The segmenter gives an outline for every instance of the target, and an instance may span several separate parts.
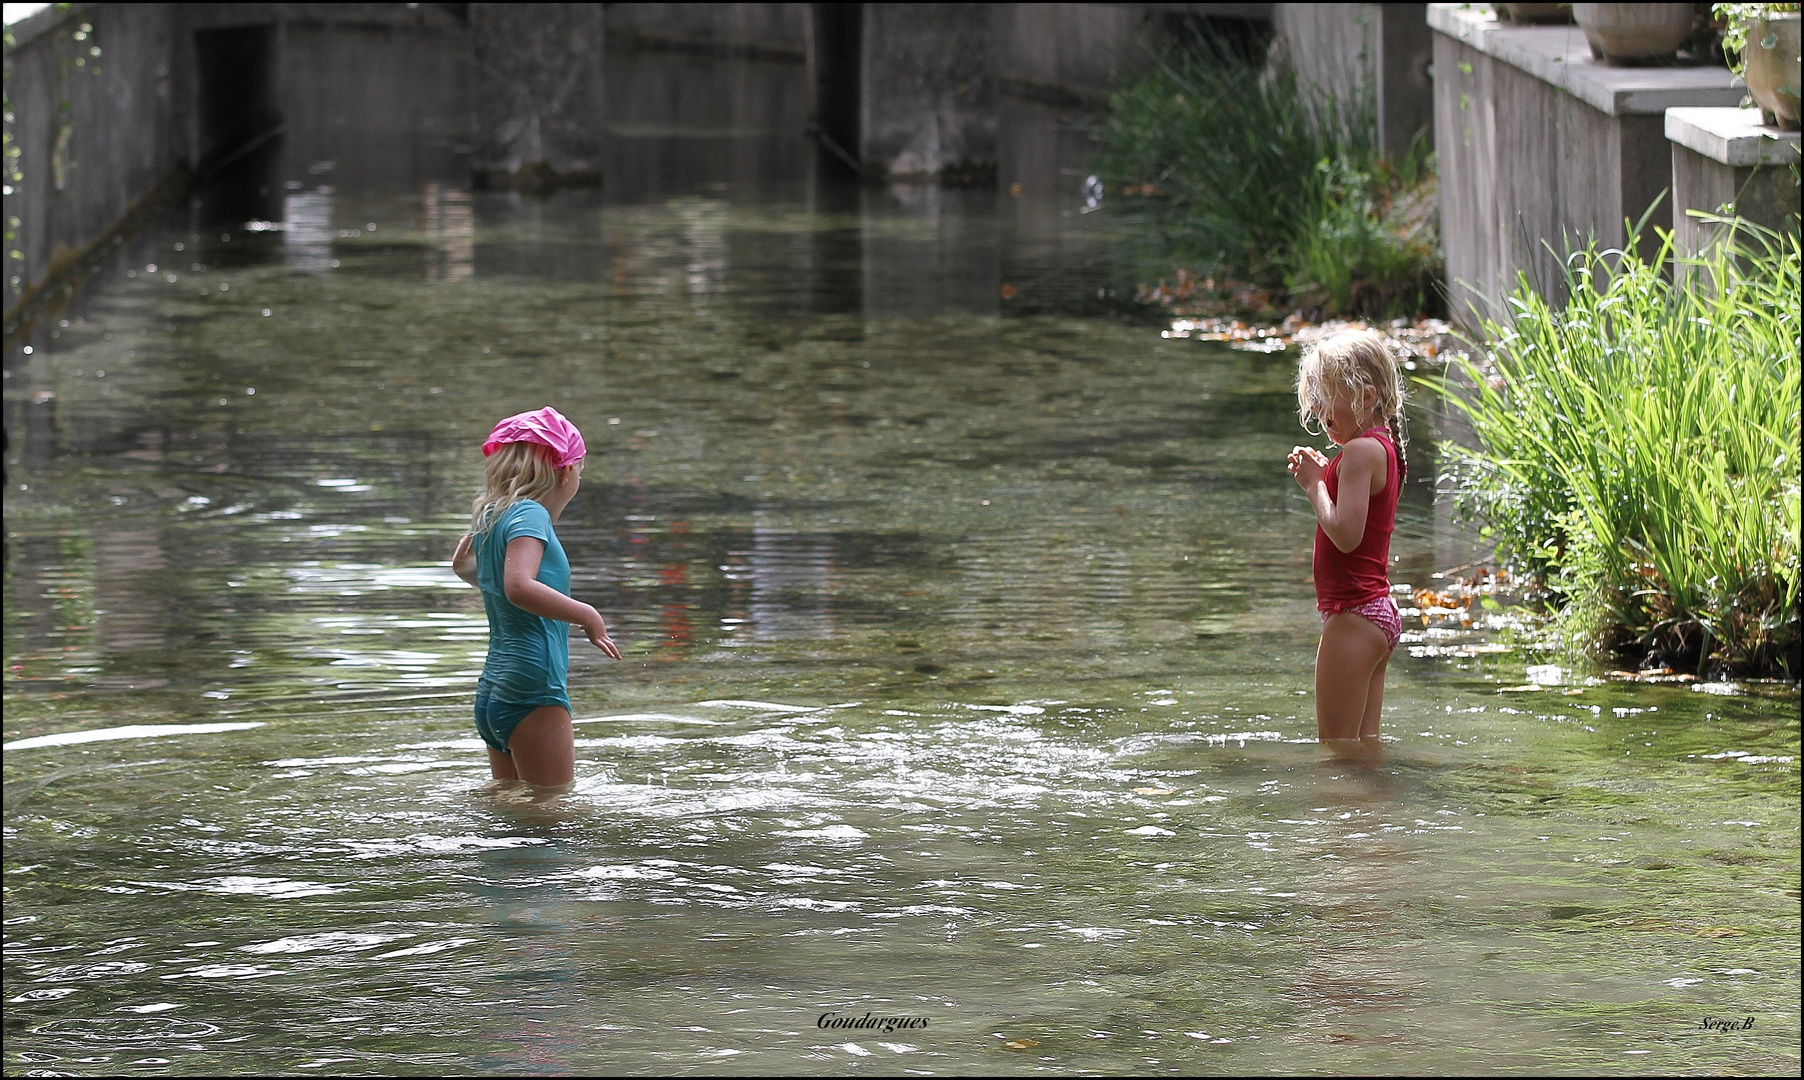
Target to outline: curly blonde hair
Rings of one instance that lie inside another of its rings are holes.
[[[499,446],[486,460],[484,486],[472,503],[471,536],[479,539],[505,509],[522,500],[529,499],[542,502],[555,488],[559,480],[559,471],[552,463],[555,455],[551,448],[535,443],[520,441]]]
[[[1405,438],[1403,422],[1404,384],[1388,339],[1374,330],[1345,330],[1327,336],[1303,354],[1299,367],[1296,390],[1301,424],[1308,431],[1311,420],[1322,421],[1327,417],[1335,390],[1343,387],[1356,402],[1364,402],[1370,390],[1373,396],[1373,414],[1361,416],[1362,426],[1381,415],[1387,422],[1401,473],[1407,473],[1404,457]]]

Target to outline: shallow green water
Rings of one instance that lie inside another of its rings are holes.
[[[1397,655],[1392,667],[1381,765],[1337,765],[1313,745],[1308,512],[1281,465],[1296,432],[1287,360],[1176,340],[1117,317],[1004,311],[1000,283],[1052,280],[1072,299],[1108,283],[1106,236],[1058,202],[942,192],[825,201],[797,188],[734,199],[705,187],[666,199],[472,197],[441,187],[289,204],[289,231],[219,236],[174,222],[6,369],[5,1017],[8,1072],[799,1072],[1794,1071],[1798,1065],[1798,700],[1650,686],[1515,695],[1520,659]],[[486,636],[479,600],[447,568],[495,418],[550,402],[578,420],[593,449],[583,490],[560,524],[579,595],[602,608],[629,656],[618,665],[573,645],[578,790],[550,807],[494,793],[467,711]],[[1420,582],[1472,553],[1419,479],[1401,511],[1396,580]],[[232,729],[13,746],[46,735],[207,723]],[[927,1020],[891,1033],[822,1029],[821,1016],[871,1013]],[[1750,1017],[1752,1030],[1709,1032],[1704,1019]]]

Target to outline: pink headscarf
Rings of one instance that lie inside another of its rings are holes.
[[[578,428],[553,408],[548,406],[538,410],[520,413],[505,419],[497,424],[482,447],[483,456],[490,456],[502,445],[518,442],[531,442],[549,447],[554,453],[553,467],[563,468],[582,460],[586,455],[586,446]]]

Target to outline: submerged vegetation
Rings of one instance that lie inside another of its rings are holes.
[[[1154,69],[1113,93],[1101,134],[1100,173],[1109,191],[1140,200],[1156,240],[1151,259],[1161,270],[1178,268],[1178,288],[1153,290],[1162,299],[1176,296],[1182,314],[1211,315],[1234,309],[1267,315],[1288,310],[1385,317],[1413,315],[1435,307],[1442,260],[1436,227],[1433,158],[1419,139],[1400,163],[1381,157],[1370,102],[1345,109],[1279,62],[1267,65],[1214,38],[1202,36],[1161,56]]]
[[[1737,222],[1735,249],[1720,244],[1703,260],[1673,259],[1671,235],[1653,258],[1589,247],[1566,261],[1567,304],[1557,309],[1521,278],[1508,325],[1488,324],[1492,366],[1459,365],[1471,388],[1449,387],[1450,396],[1471,418],[1479,449],[1449,444],[1461,498],[1506,550],[1540,573],[1561,603],[1560,625],[1570,645],[1642,651],[1649,666],[1682,666],[1699,674],[1799,674],[1800,394],[1800,252],[1798,234],[1779,235]]]

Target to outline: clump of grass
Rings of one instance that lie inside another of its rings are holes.
[[[1102,129],[1099,168],[1111,191],[1142,198],[1159,244],[1151,258],[1194,271],[1193,276],[1224,279],[1223,293],[1231,294],[1247,283],[1323,315],[1415,315],[1433,306],[1440,265],[1431,156],[1420,139],[1402,162],[1386,162],[1377,151],[1370,101],[1347,108],[1303,85],[1289,66],[1256,64],[1217,39],[1201,37],[1160,57],[1153,71],[1119,88]]]
[[[1702,260],[1672,260],[1672,237],[1650,258],[1589,247],[1566,260],[1566,308],[1553,308],[1523,277],[1511,300],[1508,324],[1487,323],[1493,369],[1461,364],[1473,388],[1449,394],[1472,420],[1479,449],[1449,444],[1461,498],[1503,547],[1541,574],[1561,601],[1563,629],[1574,645],[1642,649],[1657,663],[1708,671],[1797,675],[1799,662],[1800,395],[1800,251],[1798,235],[1772,233],[1739,221],[1731,239]]]

